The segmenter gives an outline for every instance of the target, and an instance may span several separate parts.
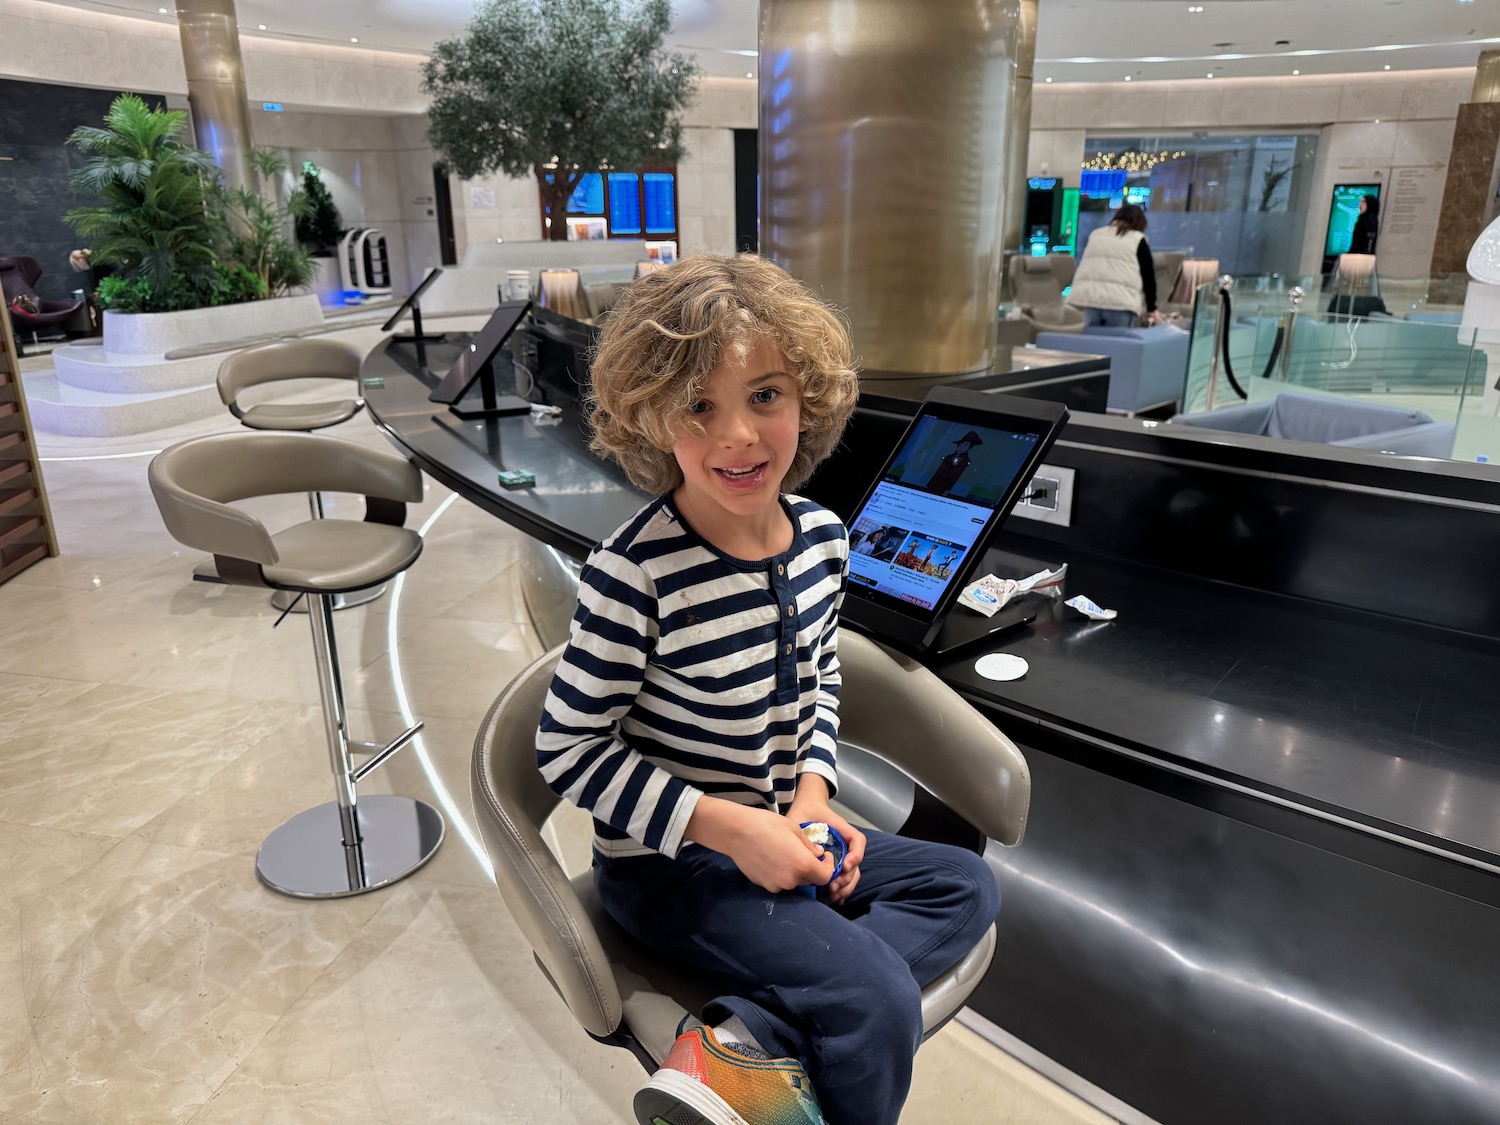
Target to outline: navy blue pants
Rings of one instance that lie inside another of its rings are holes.
[[[1084,307],[1082,310],[1085,315],[1085,327],[1094,326],[1117,327],[1126,328],[1136,326],[1138,318],[1136,313],[1126,310],[1101,309],[1092,307]]]
[[[771,1056],[804,1059],[829,1125],[896,1125],[909,1088],[914,1054],[922,1038],[920,990],[952,966],[980,939],[999,911],[999,885],[981,857],[964,849],[870,831],[859,883],[848,901],[838,907],[794,892],[773,895],[749,882],[729,858],[697,845],[686,845],[675,860],[660,855],[612,859],[595,856],[594,878],[605,909],[628,932],[662,956],[711,977],[722,993],[701,1015],[711,1025],[737,1014]]]

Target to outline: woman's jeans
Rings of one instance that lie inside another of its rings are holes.
[[[829,1125],[896,1125],[910,1085],[913,1057],[923,1035],[920,990],[954,965],[979,941],[999,912],[999,887],[982,857],[964,849],[869,830],[860,879],[849,900],[838,908],[795,891],[773,895],[749,882],[728,857],[696,845],[686,845],[675,860],[659,855],[611,859],[595,855],[594,879],[606,911],[657,956],[707,976],[722,993],[701,1015],[711,1025],[737,1015],[772,1057],[796,1057],[805,1061]]]
[[[1101,326],[1106,327],[1120,327],[1124,328],[1133,327],[1137,324],[1137,314],[1132,311],[1126,310],[1103,309],[1091,307],[1083,307],[1085,327]]]

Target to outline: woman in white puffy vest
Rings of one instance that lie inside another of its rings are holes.
[[[1128,203],[1118,210],[1109,224],[1090,233],[1067,302],[1085,313],[1085,326],[1131,327],[1141,320],[1154,324],[1159,320],[1153,258],[1144,236],[1147,225],[1146,215],[1140,207]]]

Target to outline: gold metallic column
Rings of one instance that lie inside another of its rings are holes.
[[[1003,248],[1008,251],[1019,250],[1025,242],[1025,216],[1029,161],[1029,143],[1032,115],[1033,78],[1037,28],[1038,0],[1020,0],[1016,56],[1016,71],[1007,127],[1005,200],[1003,234]]]
[[[188,87],[188,96],[197,144],[216,161],[230,187],[254,187],[249,160],[252,137],[244,70],[240,49],[234,0],[178,0],[177,13]]]
[[[1480,54],[1476,66],[1476,75],[1470,103],[1487,103],[1500,102],[1500,51],[1487,51]]]
[[[1019,0],[760,0],[760,102],[761,250],[845,311],[865,378],[951,375],[988,369],[993,364],[1000,279],[1002,204],[1007,181],[1004,146],[1013,79]]]

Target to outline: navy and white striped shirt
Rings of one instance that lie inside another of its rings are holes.
[[[659,853],[676,856],[697,800],[704,794],[785,812],[802,771],[815,772],[836,787],[838,662],[836,651],[838,612],[847,571],[847,532],[834,513],[800,497],[783,497],[794,539],[786,552],[754,563],[724,555],[692,530],[667,496],[651,502],[593,552],[584,568],[569,642],[549,691],[537,736],[538,766],[552,790],[594,814],[596,850],[611,857]]]

